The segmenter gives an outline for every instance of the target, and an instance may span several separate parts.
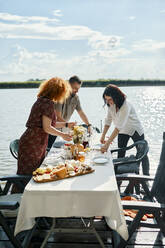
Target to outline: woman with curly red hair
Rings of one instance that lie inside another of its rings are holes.
[[[56,129],[57,128],[66,127],[66,122],[56,122],[56,116],[54,108],[54,102],[62,102],[69,96],[71,91],[70,86],[67,82],[60,78],[56,78],[52,78],[46,81],[41,84],[39,89],[38,98],[32,107],[28,120],[26,124],[27,129],[26,130],[21,137],[19,141],[18,162],[18,167],[17,174],[26,174],[31,175],[34,170],[40,166],[45,156],[46,149],[48,141],[48,134],[57,136],[61,136],[64,140],[69,141],[71,140],[71,136]],[[67,126],[72,127],[75,123],[68,123],[67,122]]]
[[[119,148],[126,147],[128,142],[130,138],[135,142],[139,140],[144,140],[144,132],[143,128],[134,108],[131,103],[127,100],[126,96],[116,85],[110,84],[105,88],[103,95],[104,102],[106,103],[108,107],[108,112],[106,120],[105,118],[105,123],[103,132],[100,140],[102,144],[104,144],[101,149],[102,152],[106,152],[117,135],[118,137],[118,146]],[[149,162],[147,154],[142,161],[142,164],[143,174],[148,175],[149,175]],[[105,140],[105,136],[110,127],[112,122],[114,122],[113,123],[115,127],[111,135],[110,136],[106,142]],[[124,157],[126,152],[122,150],[118,152],[118,157]]]

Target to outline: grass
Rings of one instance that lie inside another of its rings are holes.
[[[165,86],[165,80],[159,80],[155,79],[151,80],[152,79],[140,80],[134,80],[128,79],[124,80],[118,79],[100,79],[96,80],[84,80],[83,83],[82,87],[104,87],[111,83],[120,86]],[[38,81],[34,81],[16,82],[0,82],[0,87],[1,89],[10,88],[38,88],[40,84],[43,81],[36,80]]]

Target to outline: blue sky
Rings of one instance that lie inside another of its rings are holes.
[[[33,78],[49,78],[55,76],[59,76],[67,79],[71,76],[77,74],[82,80],[91,79],[107,78],[132,79],[165,79],[165,0],[27,0],[0,0],[0,81],[23,81]]]

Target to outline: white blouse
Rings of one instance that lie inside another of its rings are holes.
[[[116,107],[115,103],[113,106],[108,107],[108,111],[107,116],[105,120],[105,125],[111,126],[112,120],[115,126],[119,131],[119,133],[126,134],[132,136],[136,130],[140,136],[144,133],[144,131],[140,121],[137,116],[136,112],[134,108],[131,104],[131,103],[126,100],[125,100],[123,104],[120,109],[116,113]]]

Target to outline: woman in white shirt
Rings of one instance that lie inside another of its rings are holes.
[[[113,141],[118,134],[118,146],[119,148],[126,147],[129,139],[131,138],[135,142],[139,140],[144,140],[144,131],[140,121],[138,118],[134,108],[128,100],[127,102],[126,95],[115,85],[109,84],[105,89],[103,94],[103,98],[108,107],[107,119],[106,117],[105,122],[105,123],[103,132],[100,140],[102,144],[104,144],[101,149],[102,152],[106,152]],[[147,156],[143,159],[142,164],[143,174],[148,175],[149,175],[149,161]],[[111,135],[108,139],[109,140],[105,141],[105,136],[112,122],[113,122],[115,127]],[[118,157],[124,157],[125,155],[125,151],[121,151],[118,153]]]

